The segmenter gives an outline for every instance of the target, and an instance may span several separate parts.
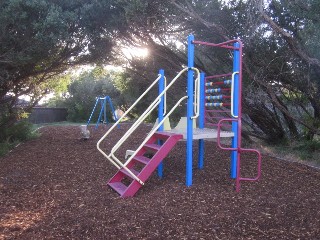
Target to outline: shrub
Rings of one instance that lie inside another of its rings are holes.
[[[309,141],[305,141],[300,144],[300,145],[295,147],[294,150],[298,150],[299,152],[300,157],[304,160],[316,160],[314,159],[313,159],[315,154],[318,155],[317,153],[320,153],[320,141],[315,140],[311,140]]]
[[[2,129],[1,134],[2,135],[0,145],[0,156],[2,156],[6,154],[6,153],[20,142],[21,142],[37,137],[38,135],[32,128],[32,124],[28,122],[25,120],[18,122],[12,126],[6,129]]]
[[[0,156],[4,156],[10,149],[10,144],[7,142],[1,142],[0,145]]]
[[[24,141],[30,139],[32,136],[32,124],[26,121],[20,121],[11,127],[7,129],[6,134],[6,135],[10,140],[10,142],[17,141]]]

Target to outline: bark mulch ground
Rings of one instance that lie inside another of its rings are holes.
[[[196,170],[196,160],[194,166],[193,186],[185,187],[185,143],[180,141],[165,160],[164,179],[160,180],[154,173],[133,198],[122,199],[105,184],[117,171],[96,149],[96,142],[106,131],[109,126],[100,126],[97,131],[90,130],[94,135],[87,141],[81,140],[79,128],[74,126],[49,126],[42,128],[40,137],[20,145],[5,157],[0,158],[0,239],[320,239],[320,171],[302,164],[277,160],[263,155],[262,178],[257,182],[243,182],[240,193],[234,192],[234,181],[229,178],[229,153],[218,149],[215,142],[206,142],[205,165],[204,170]],[[151,127],[143,125],[116,155],[123,157],[126,149],[131,149],[133,145],[139,144]],[[116,129],[103,144],[103,149],[110,150],[114,142],[129,128],[128,124],[122,124],[120,129]],[[243,175],[254,176],[254,156],[245,155],[242,160],[250,165],[243,167]],[[197,146],[193,153],[197,156]]]

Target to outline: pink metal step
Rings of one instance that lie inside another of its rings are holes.
[[[151,159],[144,156],[136,156],[132,159],[143,164],[147,165],[150,161]]]
[[[108,185],[117,192],[121,195],[123,195],[127,188],[128,187],[121,182],[109,182]]]
[[[151,136],[150,138],[144,146],[138,151],[137,155],[133,157],[127,166],[142,182],[145,182],[150,176],[156,168],[167,155],[179,140],[183,138],[183,135],[179,134],[170,133],[162,132],[158,132]],[[124,169],[120,169],[110,180],[108,183],[109,186],[121,195],[121,197],[129,197],[134,195],[139,189],[142,185],[136,180]],[[153,157],[150,159],[142,155],[147,151],[142,149],[153,149],[154,153]],[[144,164],[140,172],[137,171],[133,168],[137,163]],[[155,144],[160,138],[164,143],[161,145]]]
[[[126,169],[122,168],[123,169],[118,170],[130,178],[133,178],[131,175]],[[137,176],[138,176],[140,172],[139,172],[132,168],[129,168],[131,172]]]
[[[155,144],[145,144],[143,147],[150,150],[155,151],[159,151],[161,149],[161,145]]]
[[[161,131],[163,132],[155,132],[154,136],[159,139],[164,140],[168,139],[168,138],[176,135],[178,134],[167,132]]]

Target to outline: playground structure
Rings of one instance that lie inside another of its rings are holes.
[[[108,124],[107,113],[107,104],[109,104],[110,110],[112,114],[115,121],[119,120],[118,119],[114,108],[112,102],[111,98],[108,96],[100,97],[99,95],[96,99],[96,101],[90,116],[87,123],[87,127],[89,125],[92,118],[96,109],[100,102],[101,109],[100,107],[100,111],[99,114],[95,127],[95,129],[97,129],[99,125],[99,123],[103,123]]]
[[[254,149],[241,148],[242,116],[242,45],[241,40],[232,40],[218,44],[198,41],[194,41],[194,36],[190,35],[188,39],[188,67],[179,72],[177,76],[167,85],[164,70],[160,69],[158,77],[123,115],[105,134],[97,143],[97,149],[114,165],[119,169],[107,184],[123,197],[133,196],[158,166],[158,176],[163,177],[163,168],[162,161],[179,140],[185,139],[186,143],[186,186],[192,186],[193,140],[198,140],[199,147],[198,160],[198,166],[201,170],[204,165],[204,150],[205,144],[204,139],[211,139],[216,138],[219,148],[231,152],[231,167],[230,172],[231,178],[235,179],[236,191],[240,191],[240,181],[257,181],[261,174],[261,153]],[[233,66],[231,73],[207,76],[194,67],[194,61],[195,45],[202,45],[222,48],[233,51]],[[157,97],[118,142],[114,146],[109,154],[105,153],[100,147],[101,143],[116,126],[157,83],[159,87],[159,93]],[[147,117],[158,106],[158,125],[152,129],[140,145],[123,164],[114,154],[127,139]],[[187,71],[187,95],[180,98],[171,109],[167,112],[166,96],[167,90]],[[164,123],[178,106],[187,100],[187,126],[183,129],[164,130]],[[257,174],[253,178],[241,177],[241,155],[244,151],[257,154]],[[222,146],[221,137],[231,138],[231,147]],[[194,120],[198,120],[198,127],[194,127]],[[224,129],[229,127],[228,131]]]
[[[100,110],[99,114],[95,127],[95,129],[97,129],[100,123],[107,124],[108,124],[107,115],[107,104],[109,104],[110,109],[114,119],[116,122],[118,119],[115,110],[113,106],[111,98],[108,96],[100,97],[99,95],[96,99],[95,104],[88,120],[86,125],[81,125],[80,128],[83,139],[88,139],[90,136],[90,132],[87,128],[89,125],[96,110],[99,104],[100,106]]]

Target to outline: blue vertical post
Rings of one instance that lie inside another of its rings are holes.
[[[96,100],[94,107],[91,113],[87,123],[87,127],[89,125],[92,118],[95,110],[97,106],[99,101],[99,96]]]
[[[102,115],[104,108],[104,102],[100,100],[102,99],[99,97],[98,97],[101,107],[101,108],[98,119],[96,124],[95,129],[97,129],[99,124],[101,120]]]
[[[202,73],[200,75],[200,101],[199,121],[198,125],[200,129],[203,129],[205,124],[205,75],[206,74]],[[198,149],[199,147],[198,158],[198,167],[199,169],[203,169],[204,163],[204,139],[199,139],[199,144]]]
[[[112,112],[112,114],[114,118],[115,121],[118,121],[118,118],[117,118],[115,110],[110,97],[108,96],[107,95],[107,99],[109,103],[110,108]],[[119,123],[117,127],[119,129],[120,128]]]
[[[233,111],[234,115],[238,116],[239,114],[239,74],[235,74],[234,81],[234,93],[230,93],[235,95],[233,95]],[[238,43],[234,43],[234,47],[239,49],[236,49],[234,51],[233,68],[233,72],[239,72],[240,70],[240,52],[239,50],[240,44]],[[231,168],[230,172],[231,178],[236,178],[237,172],[237,165],[238,151],[232,151],[231,154]],[[232,123],[232,132],[234,133],[234,137],[232,139],[231,147],[233,148],[237,148],[239,139],[238,132],[238,122],[234,121]]]
[[[193,107],[194,101],[194,72],[191,68],[195,67],[194,66],[194,46],[193,42],[194,40],[194,36],[189,34],[188,39],[188,65],[189,71],[188,69],[187,90],[187,97],[188,95],[187,104],[187,132],[186,161],[186,186],[191,186],[192,184],[192,168],[193,158],[192,154],[193,147],[192,142],[193,144],[193,121],[192,117],[194,116],[194,105]]]
[[[104,113],[104,123],[107,124],[108,124],[107,117],[107,97],[104,97],[103,99]]]
[[[165,87],[164,74],[164,70],[160,68],[159,73],[161,76],[160,80],[159,78],[158,89],[159,96],[162,93]],[[159,103],[158,110],[158,121],[160,122],[163,120],[164,116],[164,94],[161,98],[160,105]],[[163,176],[163,162],[161,162],[158,166],[157,170],[158,174],[158,175],[161,179]],[[163,123],[158,129],[158,131],[163,131],[164,129]],[[159,144],[161,144],[160,142]]]

